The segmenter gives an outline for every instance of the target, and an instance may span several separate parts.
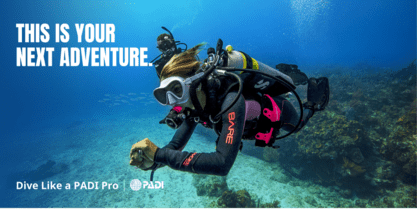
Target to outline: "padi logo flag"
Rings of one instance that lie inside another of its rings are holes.
[[[164,187],[164,182],[162,181],[145,181],[141,182],[141,181],[137,179],[133,179],[130,184],[130,188],[134,191],[137,191],[141,189],[163,189]]]

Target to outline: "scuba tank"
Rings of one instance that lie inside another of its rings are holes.
[[[227,54],[227,59],[224,59],[223,67],[229,67],[239,69],[250,69],[276,77],[285,80],[293,89],[295,88],[293,80],[288,76],[281,72],[263,63],[256,60],[243,52],[234,50],[232,46],[228,45],[226,48]],[[250,91],[251,93],[258,92],[262,94],[268,94],[272,96],[276,96],[282,94],[290,92],[292,89],[288,88],[288,86],[283,84],[275,79],[263,75],[259,73],[251,72],[236,71],[235,73],[239,74],[245,84],[244,88],[244,92]]]

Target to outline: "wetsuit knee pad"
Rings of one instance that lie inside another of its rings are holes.
[[[245,120],[252,120],[258,117],[261,113],[261,106],[258,101],[252,100],[245,100]]]

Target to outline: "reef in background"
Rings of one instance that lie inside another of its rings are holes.
[[[348,199],[356,195],[361,200],[356,202],[354,207],[416,207],[416,162],[417,152],[416,139],[416,67],[414,60],[408,67],[396,72],[384,72],[376,74],[362,74],[358,72],[341,71],[337,72],[328,72],[311,77],[325,76],[329,78],[331,92],[329,104],[325,111],[315,113],[305,128],[291,139],[280,142],[281,149],[263,149],[264,160],[271,162],[279,162],[292,176],[326,186],[336,186],[341,187],[340,194]]]
[[[417,155],[416,112],[416,67],[414,60],[408,67],[396,72],[363,73],[344,69],[324,71],[320,74],[310,75],[310,77],[318,77],[325,76],[329,78],[331,92],[329,104],[325,111],[316,112],[304,129],[292,137],[276,142],[281,148],[277,149],[267,148],[255,148],[250,142],[245,144],[243,153],[255,156],[271,163],[278,163],[285,169],[285,173],[277,173],[271,180],[290,185],[297,186],[294,178],[304,181],[311,190],[321,190],[316,188],[321,186],[325,187],[337,193],[346,199],[334,199],[333,207],[417,207],[416,200],[416,159]],[[196,175],[193,181],[199,195],[209,196],[219,198],[206,207],[280,207],[279,202],[275,202],[262,205],[245,190],[241,190],[236,192],[229,189],[225,179]],[[317,203],[304,201],[313,206],[322,207]],[[305,90],[306,86],[300,86],[298,90]]]

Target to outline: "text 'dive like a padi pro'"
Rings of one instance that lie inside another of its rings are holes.
[[[23,182],[17,181],[16,184],[16,189],[19,190],[118,190],[120,186],[116,183],[100,182],[83,182],[63,183],[58,183],[51,181],[42,182],[38,184],[39,183],[31,183],[24,181]]]

